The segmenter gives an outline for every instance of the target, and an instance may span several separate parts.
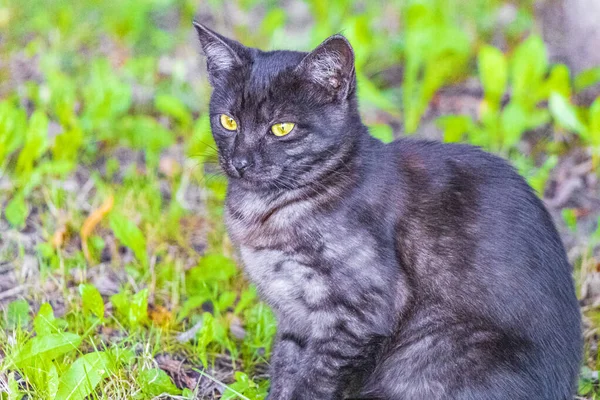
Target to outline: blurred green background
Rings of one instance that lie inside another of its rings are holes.
[[[600,28],[600,11],[593,0],[506,1],[498,0],[397,0],[387,1],[315,0],[263,1],[129,0],[115,3],[98,0],[0,0],[0,341],[0,399],[150,399],[154,398],[263,399],[269,386],[266,368],[276,321],[244,279],[221,220],[226,181],[218,169],[207,114],[210,93],[204,63],[191,22],[193,18],[223,34],[264,50],[283,48],[307,51],[335,32],[346,35],[355,48],[361,113],[372,134],[385,142],[404,135],[477,145],[510,159],[547,204],[559,228],[571,260],[584,314],[586,345],[578,398],[599,398],[597,332],[600,321],[600,229],[597,224],[600,213],[600,111],[598,53],[582,32],[592,15]],[[591,5],[579,16],[573,13],[586,1]]]

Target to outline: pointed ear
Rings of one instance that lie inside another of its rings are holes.
[[[203,50],[207,58],[207,68],[209,75],[209,79],[212,85],[215,80],[234,69],[234,68],[243,64],[249,56],[247,48],[238,42],[227,38],[209,29],[200,23],[193,21],[193,24],[196,29]]]
[[[345,98],[353,91],[355,84],[354,52],[348,40],[343,35],[335,35],[330,37],[323,42],[314,50],[305,57],[297,67],[304,76],[327,89],[330,93],[335,94],[339,98]]]

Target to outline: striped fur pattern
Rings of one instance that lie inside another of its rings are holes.
[[[581,342],[580,317],[569,266],[563,246],[548,212],[523,179],[504,160],[469,146],[401,139],[386,145],[371,137],[359,118],[352,49],[345,38],[334,35],[311,53],[284,51],[261,52],[196,26],[208,60],[213,92],[210,105],[212,126],[222,168],[229,176],[225,218],[231,238],[239,250],[247,275],[276,314],[279,329],[272,354],[270,400],[388,399],[393,400],[566,400],[572,397],[580,362]],[[297,125],[289,135],[275,138],[268,130],[276,122],[293,122]],[[224,130],[218,122],[222,112],[232,116],[238,123],[237,133]],[[247,168],[236,168],[242,158]]]

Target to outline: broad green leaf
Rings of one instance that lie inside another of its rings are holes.
[[[24,299],[20,299],[11,302],[8,306],[7,315],[7,323],[10,328],[13,329],[17,327],[24,327],[29,324],[30,318],[30,307],[28,302]]]
[[[144,289],[132,296],[131,302],[129,308],[129,321],[132,326],[137,326],[147,321],[148,317],[148,296],[149,292],[148,289]]]
[[[215,337],[214,327],[215,321],[213,315],[207,312],[203,313],[203,322],[202,327],[198,335],[198,340],[197,347],[199,354],[200,359],[204,368],[207,368],[208,362],[207,351],[207,347],[210,343],[214,341]]]
[[[25,144],[19,155],[16,168],[19,173],[26,174],[30,173],[34,164],[44,153],[46,151],[48,139],[48,119],[44,112],[40,110],[36,110],[30,118],[26,135]]]
[[[40,356],[47,360],[52,360],[72,350],[77,349],[81,342],[81,337],[75,334],[65,332],[63,333],[51,334],[43,336],[37,336],[29,340],[18,352],[14,359],[14,361],[17,366],[24,365],[33,358]]]
[[[136,257],[146,269],[148,266],[148,257],[146,249],[146,240],[140,229],[131,221],[122,215],[114,212],[110,213],[110,226],[116,236],[122,243],[133,251]]]
[[[393,115],[398,115],[398,106],[388,98],[388,96],[371,81],[366,77],[361,75],[357,75],[358,96],[360,101],[370,104]]]
[[[508,63],[503,53],[494,47],[490,46],[484,46],[480,51],[478,56],[479,76],[482,83],[485,97],[489,104],[497,110],[500,106],[500,102],[506,88],[508,77]]]
[[[369,126],[369,131],[372,136],[380,140],[385,143],[391,143],[394,139],[392,127],[387,124],[376,124]]]
[[[237,292],[231,291],[224,291],[219,297],[215,304],[216,309],[222,312],[225,312],[228,308],[233,306],[237,297]]]
[[[175,395],[181,394],[181,390],[176,387],[169,376],[162,370],[157,368],[144,370],[139,373],[137,380],[138,384],[147,398],[154,398],[162,394]]]
[[[191,280],[199,284],[210,282],[215,282],[226,281],[238,273],[238,271],[234,261],[220,254],[208,254],[201,258],[197,266],[189,270],[188,273]]]
[[[544,97],[549,97],[551,93],[555,92],[560,94],[566,98],[569,98],[572,94],[570,72],[567,66],[562,64],[559,64],[552,67],[550,74],[545,84],[545,90]]]
[[[191,115],[184,103],[177,97],[165,94],[161,94],[156,96],[155,101],[155,107],[162,113],[172,117],[186,127],[191,125],[192,119]]]
[[[67,161],[73,163],[78,159],[79,152],[84,140],[84,134],[78,127],[64,131],[64,132],[56,136],[52,149],[53,159],[56,160]]]
[[[226,400],[237,399],[241,395],[248,395],[250,390],[253,389],[258,388],[258,385],[249,378],[244,372],[236,371],[234,375],[235,382],[227,386],[226,390],[220,400]]]
[[[257,297],[256,288],[252,287],[245,290],[241,293],[240,298],[235,308],[234,313],[237,314],[241,313],[243,311],[253,303],[254,303]]]
[[[574,86],[576,91],[580,92],[596,84],[600,83],[600,67],[595,67],[586,70],[578,74],[575,78]]]
[[[187,155],[192,158],[202,161],[213,158],[216,159],[217,155],[217,148],[211,131],[210,120],[210,116],[207,114],[203,114],[196,122],[193,129],[193,133],[187,145]]]
[[[505,148],[510,148],[516,145],[519,141],[522,135],[529,127],[527,112],[523,108],[522,104],[511,101],[504,109],[501,116],[501,122],[503,134],[503,144]]]
[[[273,37],[274,32],[283,27],[286,21],[286,13],[283,9],[276,7],[270,9],[262,19],[260,26],[260,33],[262,37],[269,38]]]
[[[27,116],[25,110],[18,108],[7,100],[0,102],[0,166],[2,165],[7,156],[11,154],[21,146],[25,139],[25,134],[27,126]]]
[[[104,302],[97,288],[92,285],[88,284],[82,284],[79,286],[79,290],[82,297],[83,307],[84,314],[89,315],[90,313],[101,319],[105,318],[104,317],[104,313],[105,309]]]
[[[17,400],[22,398],[22,393],[20,390],[19,385],[16,379],[15,380],[14,372],[11,372],[8,376],[8,400]]]
[[[576,108],[564,97],[560,94],[555,92],[551,94],[549,101],[549,109],[556,122],[568,130],[573,131],[585,137],[587,136],[587,129],[584,124],[580,120]]]
[[[459,142],[463,140],[464,135],[472,129],[474,124],[470,116],[462,115],[449,115],[441,117],[436,120],[436,125],[442,129],[443,131],[444,142]]]
[[[55,363],[50,363],[50,367],[46,370],[46,384],[45,386],[48,399],[55,399],[57,395],[59,384],[59,378],[57,369]]]
[[[574,209],[568,208],[564,208],[561,213],[564,221],[566,225],[572,232],[576,232],[577,230],[577,216]]]
[[[511,59],[511,76],[513,91],[513,99],[523,107],[530,108],[534,106],[539,99],[538,96],[542,80],[547,70],[548,64],[546,49],[542,39],[537,35],[532,35],[518,46]]]
[[[38,313],[34,319],[34,328],[38,337],[55,333],[58,333],[58,329],[55,323],[56,319],[53,312],[52,306],[48,303],[45,303],[40,306]]]
[[[95,352],[86,354],[77,359],[61,377],[60,380],[56,400],[83,400],[93,392],[102,379],[104,379],[114,373],[115,367],[108,354],[104,352]]]
[[[122,316],[128,319],[129,317],[129,313],[130,303],[128,294],[124,292],[120,292],[110,297],[110,300],[116,312]]]
[[[205,293],[197,295],[188,297],[188,298],[183,304],[179,312],[177,317],[177,321],[180,322],[187,318],[194,309],[201,307],[204,303],[210,299],[210,295]]]
[[[13,227],[19,228],[23,228],[25,225],[26,219],[29,213],[28,207],[25,201],[24,195],[21,193],[17,193],[8,203],[4,211],[6,219]]]
[[[594,146],[600,146],[600,96],[591,104],[589,111],[589,130],[590,140]]]

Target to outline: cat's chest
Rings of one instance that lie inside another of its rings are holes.
[[[306,310],[321,304],[330,297],[332,289],[330,279],[322,270],[323,266],[321,261],[297,254],[291,254],[283,251],[271,249],[256,249],[242,245],[240,252],[246,272],[253,283],[257,286],[263,297],[276,311],[286,314],[290,313],[303,314]]]

